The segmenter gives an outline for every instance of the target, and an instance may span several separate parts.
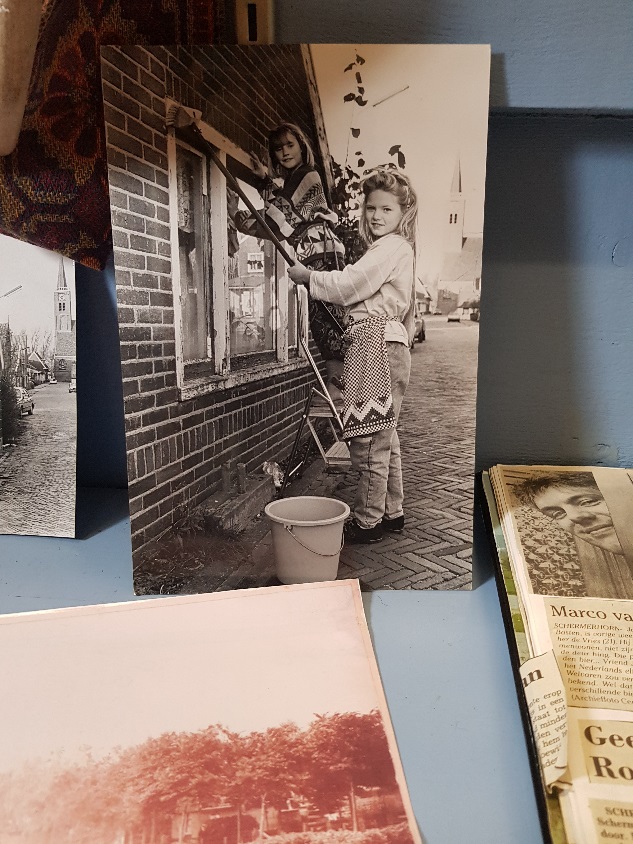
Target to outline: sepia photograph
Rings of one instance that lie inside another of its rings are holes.
[[[371,45],[103,47],[101,56],[125,411],[135,593],[140,594],[190,593],[357,576],[363,589],[469,589],[472,582],[472,530],[476,391],[490,52],[486,45]],[[288,574],[275,539],[275,524],[311,525],[340,521],[342,535],[331,545],[297,539],[296,554],[312,556],[315,573]],[[312,509],[318,497],[335,502],[321,513]],[[324,557],[335,567],[318,574]]]
[[[11,679],[0,700],[0,819],[2,839],[17,844],[186,844],[243,844],[254,841],[276,844],[422,844],[412,810],[356,581],[261,589],[2,616],[0,620],[0,670]]]
[[[630,525],[633,512],[633,472],[623,469],[580,467],[527,467],[503,467],[503,478],[511,497],[510,502],[518,539],[533,592],[541,595],[622,599],[633,599],[633,538]]]
[[[57,254],[0,234],[0,260],[2,264],[0,293],[0,533],[8,534],[75,537],[76,466],[76,328],[74,262]]]

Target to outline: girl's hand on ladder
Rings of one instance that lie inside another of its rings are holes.
[[[308,287],[310,282],[310,270],[298,261],[294,265],[288,269],[288,274],[291,280],[296,284],[302,284]]]

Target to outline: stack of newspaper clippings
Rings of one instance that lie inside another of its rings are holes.
[[[521,680],[546,790],[551,840],[557,844],[595,844],[606,841],[633,842],[633,470],[598,467],[497,466],[483,477],[519,659]],[[552,810],[553,796],[559,797],[560,813]]]

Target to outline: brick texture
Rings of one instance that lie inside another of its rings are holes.
[[[201,110],[203,120],[244,150],[266,148],[268,130],[284,119],[299,123],[316,145],[316,132],[301,55],[297,47],[281,45],[266,49],[266,57],[257,49],[232,47],[102,48],[104,94],[125,408],[132,542],[135,553],[180,518],[190,506],[199,504],[219,487],[222,464],[230,460],[246,463],[249,473],[267,459],[279,460],[290,451],[312,376],[307,368],[269,376],[229,390],[218,389],[196,399],[179,400],[176,376],[174,313],[171,267],[169,189],[164,98],[170,97],[185,106]]]

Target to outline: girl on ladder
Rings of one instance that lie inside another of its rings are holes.
[[[379,168],[364,179],[360,232],[368,248],[362,258],[341,270],[315,270],[299,264],[289,270],[291,280],[307,286],[313,299],[329,301],[349,309],[350,324],[346,332],[348,343],[344,364],[343,414],[344,436],[349,440],[352,466],[360,476],[353,509],[353,519],[345,525],[346,542],[371,543],[381,541],[385,532],[401,532],[404,526],[403,493],[400,447],[396,427],[411,368],[410,345],[414,328],[414,267],[417,197],[408,178],[397,170]]]
[[[256,154],[250,153],[253,171],[259,182],[257,187],[264,201],[264,218],[279,240],[286,241],[293,247],[298,258],[304,265],[316,270],[327,270],[344,266],[344,246],[331,228],[338,222],[337,214],[328,207],[322,181],[315,167],[314,155],[306,136],[297,125],[284,121],[270,132],[268,142],[270,172]],[[313,339],[326,363],[328,378],[328,389],[334,400],[340,400],[340,391],[337,385],[342,374],[344,356],[343,333],[347,324],[345,308],[339,306],[325,305],[309,296],[308,318]],[[230,213],[237,229],[244,233],[264,238],[268,236],[251,212],[231,209]],[[274,183],[273,176],[281,180],[281,185]]]

